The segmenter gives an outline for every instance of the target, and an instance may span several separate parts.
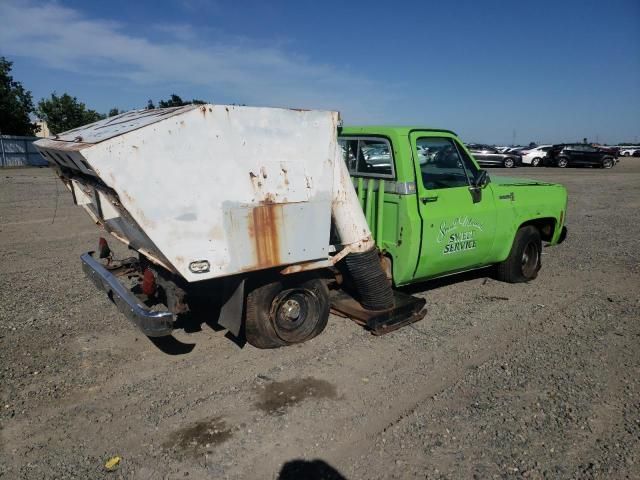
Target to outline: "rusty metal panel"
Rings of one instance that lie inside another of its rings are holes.
[[[230,244],[229,259],[236,271],[252,270],[328,257],[330,222],[330,202],[315,202],[307,202],[259,205],[254,207],[235,207],[228,210],[228,231],[233,240]]]
[[[277,266],[326,258],[328,254],[337,141],[338,112],[306,111],[272,108],[203,105],[160,110],[154,114],[147,111],[132,112],[38,142],[37,146],[65,172],[96,176],[117,196],[107,209],[98,208],[104,197],[94,193],[86,208],[115,235],[142,251],[140,246],[167,261],[171,269],[191,282]]]
[[[173,116],[198,108],[198,105],[186,105],[188,106],[166,108],[162,109],[140,110],[135,110],[118,115],[53,136],[53,140],[68,142],[72,144],[91,144],[98,143],[134,130],[139,129]]]

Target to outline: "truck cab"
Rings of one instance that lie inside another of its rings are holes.
[[[497,264],[505,280],[527,281],[535,277],[540,267],[541,240],[555,245],[564,238],[567,191],[562,185],[518,178],[491,177],[481,168],[453,131],[416,127],[400,127],[348,126],[339,131],[339,143],[361,205],[378,247],[387,259],[388,272],[394,285],[398,286],[464,271]]]

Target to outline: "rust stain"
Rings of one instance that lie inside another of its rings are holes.
[[[129,203],[135,203],[133,199],[128,192],[128,191],[123,189],[122,191],[122,195],[126,198]]]
[[[254,173],[253,172],[249,172],[249,174],[252,184],[254,191],[258,191],[262,185],[262,181],[258,180],[258,176]]]
[[[265,204],[253,208],[250,214],[249,225],[249,236],[253,241],[255,246],[256,262],[256,267],[263,268],[281,264],[279,244],[279,228],[282,224],[282,206],[278,204]]]

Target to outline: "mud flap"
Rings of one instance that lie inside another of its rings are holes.
[[[426,300],[393,290],[395,306],[388,310],[375,311],[364,309],[353,297],[343,290],[330,290],[331,310],[337,315],[350,318],[355,322],[363,326],[377,336],[391,332],[404,326],[421,320],[426,314],[425,304]]]
[[[242,325],[244,302],[244,292],[245,278],[239,281],[235,281],[227,279],[225,282],[225,296],[227,300],[221,308],[218,320],[218,324],[225,328],[237,338],[239,337]]]

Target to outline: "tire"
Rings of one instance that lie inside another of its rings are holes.
[[[609,169],[613,167],[614,163],[613,159],[608,157],[602,160],[602,168],[607,169]]]
[[[557,160],[557,166],[561,168],[566,168],[568,165],[568,159],[564,157],[562,157]]]
[[[515,165],[515,161],[511,158],[506,158],[503,162],[503,166],[506,168],[513,168]]]
[[[279,278],[268,283],[264,283],[251,288],[246,298],[245,329],[246,340],[255,347],[263,349],[280,347],[304,342],[320,334],[326,326],[328,321],[330,305],[328,288],[324,282],[308,274],[302,274]]]
[[[542,244],[539,230],[533,226],[526,226],[520,228],[517,232],[508,258],[503,262],[496,265],[496,277],[498,280],[510,283],[521,283],[530,281],[536,278],[541,267],[541,262]]]
[[[624,152],[623,155],[624,156],[626,157],[630,156],[630,152]]]
[[[532,158],[531,165],[533,167],[537,167],[539,166],[541,162],[541,158],[537,157],[533,159]]]

